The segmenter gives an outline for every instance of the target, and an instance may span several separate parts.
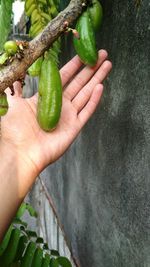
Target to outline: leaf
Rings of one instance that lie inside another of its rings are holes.
[[[0,256],[1,256],[7,247],[8,244],[10,239],[13,228],[13,225],[11,224],[6,233],[4,237],[4,238],[0,244]]]
[[[44,242],[43,238],[42,237],[38,237],[36,240],[36,243],[41,244],[45,243]]]
[[[43,250],[49,250],[48,244],[46,243],[44,243],[43,246]]]
[[[51,258],[50,263],[50,267],[59,267],[59,263],[58,262],[55,258]]]
[[[26,233],[30,238],[33,237],[33,238],[37,238],[37,233],[36,232],[31,230],[27,230]]]
[[[56,250],[50,250],[52,256],[59,256],[59,252]]]
[[[59,264],[60,267],[72,267],[71,263],[70,262],[66,257],[61,256],[57,258],[57,260]]]
[[[20,219],[24,214],[27,208],[26,209],[26,204],[24,201],[20,206],[16,214],[16,218],[19,218]]]
[[[33,207],[28,203],[26,203],[26,208],[28,211],[30,215],[30,216],[38,218],[36,217],[38,216],[37,213]]]
[[[3,49],[3,46],[7,39],[10,32],[11,26],[11,20],[12,10],[12,6],[13,0],[1,0],[0,13],[0,51],[4,50]]]
[[[26,228],[27,227],[27,223],[18,218],[14,218],[13,223],[14,224],[18,224],[25,227]]]

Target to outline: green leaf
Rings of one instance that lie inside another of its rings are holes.
[[[1,256],[7,247],[8,244],[12,233],[13,227],[13,225],[11,224],[4,237],[4,238],[0,244],[0,256]]]
[[[58,262],[55,258],[51,258],[50,263],[50,267],[59,267],[59,263]]]
[[[58,264],[59,262],[59,267],[72,267],[71,263],[70,262],[66,257],[61,256],[57,258]]]
[[[17,262],[21,259],[27,245],[28,240],[27,236],[23,235],[20,237],[20,238],[17,251],[14,262]]]
[[[52,256],[59,256],[59,252],[56,250],[50,250]]]
[[[42,263],[41,267],[50,267],[49,263],[50,265],[50,255],[46,253],[42,261]]]
[[[20,206],[16,214],[16,218],[21,218],[24,214],[27,208],[26,209],[26,204],[24,201]]]
[[[37,238],[37,233],[35,231],[27,230],[26,233],[30,238],[33,237],[33,238]]]
[[[36,243],[41,244],[45,243],[44,242],[43,238],[42,237],[38,237],[36,240]]]
[[[30,215],[30,216],[35,217],[39,216],[38,215],[34,208],[28,203],[26,203],[26,208],[28,211]]]
[[[44,243],[43,246],[43,250],[49,250],[48,244],[46,243]]]
[[[13,223],[14,224],[18,224],[25,227],[26,228],[27,227],[27,223],[18,218],[14,218]]]

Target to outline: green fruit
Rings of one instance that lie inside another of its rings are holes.
[[[31,76],[36,77],[34,76],[39,76],[40,74],[42,64],[43,60],[43,57],[39,57],[28,69],[28,74]]]
[[[76,52],[79,56],[82,62],[87,65],[92,66],[96,65],[98,58],[98,52],[96,47],[96,43],[94,31],[89,13],[88,11],[85,11],[79,18],[76,25],[76,29],[79,34],[80,38],[79,39],[74,37],[73,41],[75,50]]]
[[[13,55],[17,53],[18,47],[15,41],[7,41],[4,45],[4,49],[8,55]]]
[[[47,57],[43,61],[41,71],[39,78],[39,95],[38,100],[37,115],[37,119],[40,126],[43,130],[48,131],[49,131],[55,128],[59,120],[61,111],[62,101],[62,85],[59,71],[57,66],[53,59],[51,59]]]
[[[0,116],[3,116],[7,113],[8,109],[8,105],[7,96],[5,92],[2,94],[0,94]]]
[[[97,0],[93,0],[92,3],[92,4],[88,9],[91,19],[93,27],[95,31],[98,31],[101,25],[103,16],[103,10],[101,5],[99,1]]]

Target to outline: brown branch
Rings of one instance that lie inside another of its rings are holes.
[[[15,59],[14,61],[0,71],[0,93],[2,93],[6,88],[11,86],[15,81],[24,78],[26,72],[29,66],[40,56],[49,48],[52,44],[65,30],[65,22],[67,21],[69,25],[81,14],[82,10],[82,6],[83,0],[71,0],[70,3],[66,9],[59,13],[57,17],[51,21],[50,22],[44,30],[35,38],[30,42],[28,48],[24,49],[24,56],[22,60]]]

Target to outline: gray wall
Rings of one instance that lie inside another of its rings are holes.
[[[143,0],[138,10],[135,6],[135,0],[102,0],[105,15],[102,28],[98,36],[98,47],[107,49],[113,65],[113,71],[105,83],[105,90],[101,104],[92,118],[80,134],[75,142],[64,156],[54,164],[50,166],[43,172],[42,176],[52,197],[61,221],[63,225],[74,256],[79,259],[82,267],[150,267],[150,261],[150,4],[149,0]],[[72,54],[71,50],[68,56],[67,61]]]

